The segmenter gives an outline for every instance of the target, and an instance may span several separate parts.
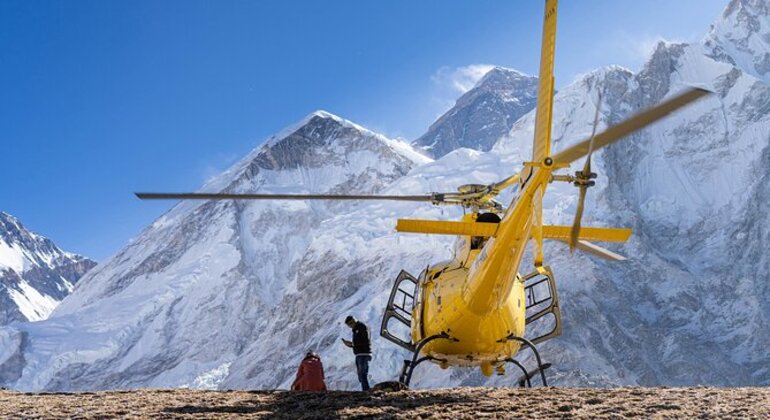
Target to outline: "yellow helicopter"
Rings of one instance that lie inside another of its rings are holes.
[[[399,219],[396,226],[396,231],[429,234],[458,235],[453,259],[428,266],[417,278],[402,270],[396,279],[382,321],[381,336],[413,353],[405,362],[398,382],[408,386],[416,366],[425,361],[432,361],[444,368],[451,366],[479,366],[484,375],[504,374],[506,362],[516,365],[523,373],[519,385],[531,385],[530,379],[539,374],[544,385],[548,385],[544,372],[550,365],[543,364],[535,345],[561,334],[561,323],[558,298],[553,272],[544,264],[543,241],[547,239],[567,242],[571,250],[577,249],[619,262],[623,257],[592,242],[624,242],[631,236],[631,229],[618,228],[581,227],[585,195],[597,174],[591,172],[592,153],[708,94],[705,89],[691,88],[598,134],[594,123],[594,132],[589,138],[553,155],[550,150],[554,85],[553,74],[558,0],[545,0],[545,7],[537,104],[532,161],[524,162],[522,171],[499,182],[488,185],[461,185],[456,192],[421,195],[375,195],[180,193],[135,193],[140,199],[195,199],[216,200],[247,199],[344,200],[392,200],[429,202],[435,205],[459,205],[469,210],[460,221]],[[543,195],[551,182],[570,182],[579,188],[579,200],[573,227],[543,225],[542,206]],[[532,349],[538,366],[529,372],[515,358],[523,346]],[[533,244],[533,268],[530,274],[519,274],[525,248]],[[503,190],[518,185],[518,191],[508,208],[493,199]],[[547,328],[534,338],[524,338],[527,325],[548,320]],[[584,168],[573,175],[553,173],[584,157]],[[393,321],[408,329],[408,334],[398,334],[393,327]]]

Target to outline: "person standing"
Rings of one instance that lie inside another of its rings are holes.
[[[345,320],[345,324],[352,329],[352,342],[343,338],[342,341],[347,347],[352,348],[355,356],[358,377],[363,391],[369,390],[368,375],[369,363],[371,360],[371,348],[370,335],[367,326],[352,316],[348,316]]]
[[[301,391],[326,391],[326,386],[324,380],[323,366],[319,356],[312,351],[309,351],[299,366],[295,380],[291,387],[292,390]]]

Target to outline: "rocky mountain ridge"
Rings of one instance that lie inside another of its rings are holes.
[[[433,123],[426,133],[414,141],[413,145],[434,157],[440,157],[460,147],[464,147],[488,152],[497,140],[508,132],[517,120],[536,106],[538,78],[514,70],[501,67],[494,67],[476,83],[476,85],[457,100],[455,106],[441,116],[437,121]]]
[[[96,264],[87,258],[61,250],[49,239],[27,230],[18,219],[5,212],[0,212],[0,326],[16,321],[37,321],[47,318],[60,301],[70,293],[81,276]]]

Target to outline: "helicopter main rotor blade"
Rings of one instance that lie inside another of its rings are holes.
[[[494,184],[493,183],[490,187],[493,193],[495,191],[495,195],[501,191],[513,185],[519,181],[520,176],[519,172]]]
[[[341,195],[317,194],[246,194],[224,193],[156,193],[138,192],[134,194],[139,198],[145,200],[161,200],[165,199],[186,200],[387,200],[404,201],[427,202],[443,202],[445,194],[417,195]]]
[[[684,92],[654,107],[647,109],[608,129],[596,135],[593,139],[593,150],[597,150],[619,140],[629,134],[655,122],[690,103],[711,93],[707,90],[699,88],[690,88]],[[552,158],[555,163],[568,164],[588,154],[592,139],[587,139],[556,154]]]

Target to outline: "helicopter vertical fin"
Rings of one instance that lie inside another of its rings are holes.
[[[546,0],[545,6],[541,47],[541,56],[535,125],[533,149],[533,162],[541,162],[550,155],[554,85],[554,65],[558,0]],[[542,199],[545,187],[543,186],[535,191],[532,204],[534,216],[532,230],[532,237],[534,241],[534,260],[535,266],[542,266],[543,260]]]
[[[533,162],[540,162],[550,155],[551,129],[554,88],[554,78],[553,74],[555,53],[557,9],[558,0],[546,0],[541,48],[541,59],[539,73],[539,80],[533,150]]]
[[[533,221],[531,233],[531,237],[534,241],[534,265],[538,267],[542,266],[544,257],[543,254],[543,232],[542,209],[543,186],[537,189],[534,195],[532,204],[533,208]]]
[[[547,159],[550,155],[550,145],[554,83],[553,73],[556,35],[557,0],[545,0],[545,5],[539,83],[533,149],[533,161],[525,167],[519,179],[520,184],[519,193],[512,201],[497,229],[493,247],[486,246],[471,265],[463,292],[463,298],[469,310],[477,314],[485,314],[494,309],[509,296],[516,276],[509,273],[509,266],[518,267],[527,244],[531,237],[535,242],[535,261],[542,265],[543,255],[542,196],[551,178],[551,169],[545,167]]]

